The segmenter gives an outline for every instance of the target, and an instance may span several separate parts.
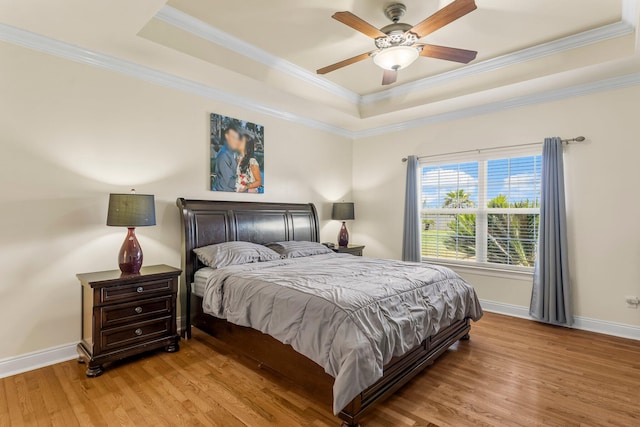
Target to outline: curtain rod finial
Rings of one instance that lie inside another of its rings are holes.
[[[575,141],[580,142],[582,142],[586,140],[587,139],[583,136],[579,136],[575,138]]]

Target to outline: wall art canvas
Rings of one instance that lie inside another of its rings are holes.
[[[216,114],[210,114],[210,155],[211,159],[210,166],[210,188],[213,191],[247,193],[264,193],[264,126],[242,120]]]

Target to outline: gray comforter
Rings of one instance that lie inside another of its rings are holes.
[[[321,365],[327,373],[335,378],[333,390],[333,407],[335,415],[358,394],[371,385],[383,375],[383,367],[392,357],[402,355],[430,336],[458,320],[469,317],[477,321],[483,314],[473,287],[449,269],[439,266],[334,254],[315,256],[232,266],[211,271],[204,293],[203,306],[205,312],[239,325],[251,327],[270,335]]]

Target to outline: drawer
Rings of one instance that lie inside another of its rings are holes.
[[[100,333],[101,337],[101,343],[102,351],[110,351],[122,347],[131,346],[137,344],[171,335],[172,320],[171,316],[166,318],[156,319],[124,326],[102,330]]]
[[[100,289],[100,303],[124,302],[161,294],[171,293],[173,290],[173,279],[166,279],[164,280],[150,281],[124,285],[104,287]]]
[[[141,321],[152,317],[155,318],[170,316],[172,312],[173,296],[169,295],[160,297],[140,300],[138,301],[105,306],[99,308],[99,317],[101,321],[101,328],[106,328],[118,325],[124,323],[132,323]]]

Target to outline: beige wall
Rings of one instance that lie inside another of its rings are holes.
[[[640,176],[638,138],[640,127],[635,102],[640,96],[640,88],[626,89],[439,124],[353,142],[336,136],[102,70],[0,42],[0,189],[2,196],[0,231],[0,343],[0,359],[76,341],[79,337],[80,293],[75,273],[115,268],[115,258],[124,236],[124,229],[105,227],[107,195],[134,187],[140,192],[156,194],[157,226],[138,230],[146,264],[164,263],[180,265],[177,197],[302,202],[314,201],[320,210],[323,240],[335,240],[338,224],[328,221],[331,201],[353,197],[356,202],[357,220],[352,223],[353,242],[367,244],[367,256],[400,258],[405,169],[400,159],[408,154],[427,154],[536,141],[548,135],[574,136],[584,133],[590,141],[569,148],[566,155],[568,205],[576,315],[640,326],[640,311],[625,308],[624,295],[640,295],[640,232],[637,227],[624,225],[640,215],[640,198],[635,195]],[[266,195],[217,194],[207,191],[208,161],[208,114],[214,112],[242,118],[266,125]],[[529,304],[530,281],[466,274],[483,299],[522,306]]]
[[[116,257],[126,230],[105,226],[108,192],[125,192],[133,186],[140,192],[156,194],[157,226],[137,230],[147,265],[162,263],[180,266],[179,216],[175,201],[177,197],[300,202],[314,202],[319,209],[323,240],[335,240],[339,224],[329,221],[331,201],[350,197],[351,177],[351,141],[336,136],[109,72],[0,42],[0,192],[2,196],[0,230],[0,359],[77,341],[80,335],[80,290],[75,273],[117,268]],[[238,117],[266,125],[266,193],[262,195],[217,194],[208,191],[208,115],[213,112]]]
[[[539,141],[546,136],[572,137],[584,134],[589,139],[585,144],[569,146],[565,154],[568,220],[571,249],[570,259],[576,315],[607,321],[640,326],[640,310],[626,308],[625,295],[640,295],[640,228],[635,225],[640,213],[640,198],[636,195],[640,180],[640,121],[637,102],[640,97],[640,88],[635,87],[540,105],[527,107],[432,125],[393,134],[357,140],[354,144],[353,193],[358,211],[354,240],[367,245],[367,255],[396,258],[401,257],[401,244],[404,195],[405,165],[399,160],[409,154],[423,155]],[[464,274],[476,287],[482,299],[528,307],[532,280],[516,280],[482,275]]]

